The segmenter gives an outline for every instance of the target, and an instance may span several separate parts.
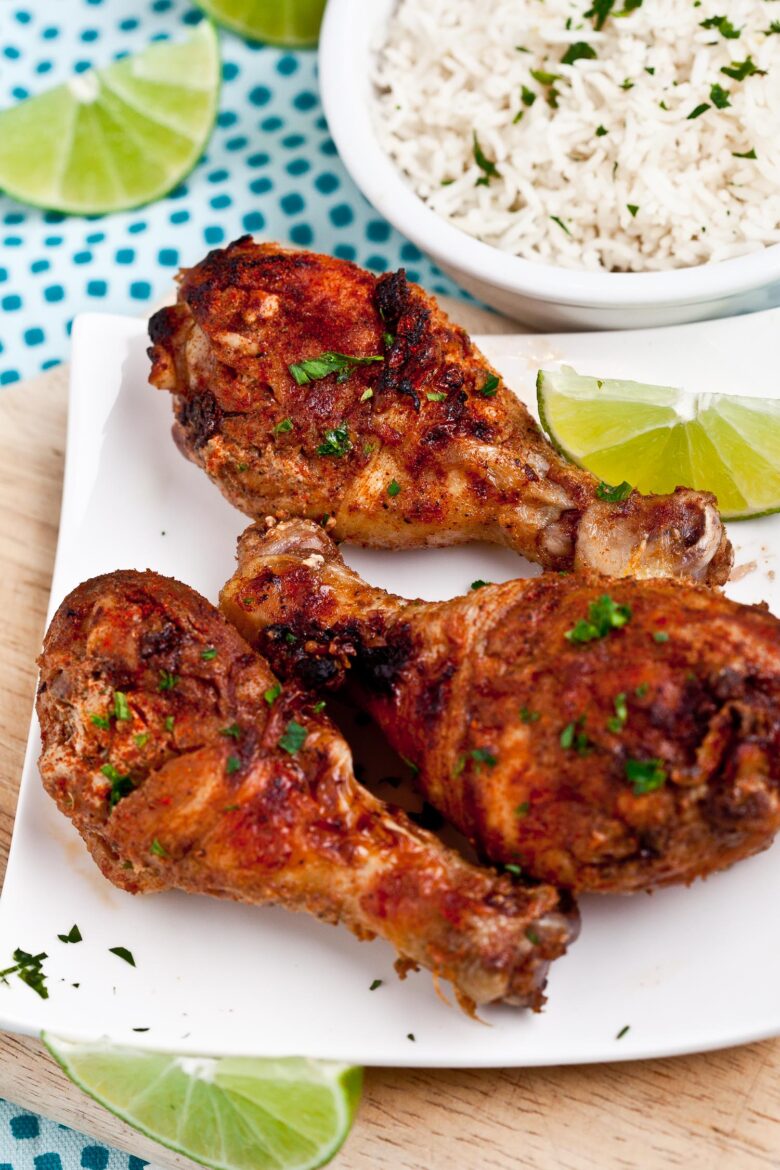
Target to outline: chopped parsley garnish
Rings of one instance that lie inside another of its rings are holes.
[[[530,810],[530,801],[525,801],[515,807],[515,817],[522,818],[526,816]]]
[[[616,1040],[620,1040],[627,1034],[630,1029],[630,1025],[624,1025],[616,1035]]]
[[[489,749],[481,748],[471,749],[470,756],[478,768],[482,763],[486,764],[491,768],[496,766],[498,762],[498,758]]]
[[[279,745],[283,750],[292,755],[298,752],[304,744],[308,734],[307,729],[292,719],[287,725],[284,732],[279,741]]]
[[[82,936],[79,927],[75,923],[67,934],[58,934],[57,937],[61,942],[74,944],[82,941]]]
[[[504,867],[505,871],[515,876],[521,876],[522,872],[521,867],[514,863],[507,863]]]
[[[635,218],[639,210],[639,205],[626,204],[626,207],[633,219]]]
[[[210,661],[216,658],[218,653],[217,649],[214,647],[208,647],[201,652],[201,659],[204,661]]]
[[[130,950],[122,946],[116,946],[118,947],[108,948],[109,952],[116,955],[135,968],[136,965],[134,957]]]
[[[476,131],[473,132],[473,149],[475,161],[477,165],[483,173],[481,177],[477,179],[476,185],[488,186],[492,178],[500,178],[501,176],[496,166],[495,162],[488,159],[483,152],[479,143]]]
[[[541,717],[539,712],[531,710],[524,704],[520,709],[519,715],[522,722],[528,724],[538,721]]]
[[[582,729],[585,720],[585,716],[580,716],[577,720],[568,724],[561,733],[559,741],[561,746],[564,750],[575,750],[578,755],[589,755],[594,746],[587,735]]]
[[[552,221],[557,223],[567,235],[571,236],[571,231],[560,217],[554,215],[549,217]]]
[[[757,154],[754,148],[752,148],[746,152],[731,152],[733,157],[744,159],[755,160],[757,159]]]
[[[372,388],[369,387],[364,390],[360,398],[360,402],[364,402],[370,400],[373,396],[374,392]]]
[[[710,99],[714,106],[719,109],[730,107],[730,92],[716,83],[711,86],[710,93]]]
[[[0,980],[5,982],[8,975],[15,974],[43,999],[48,998],[48,990],[45,985],[46,976],[42,969],[42,963],[48,956],[44,951],[34,956],[18,947],[13,953],[14,965],[0,972]]]
[[[387,488],[387,494],[391,497],[395,497],[401,492],[401,488],[397,481],[393,479]]]
[[[483,385],[477,388],[477,393],[483,397],[493,397],[497,392],[501,380],[495,375],[489,375]]]
[[[539,934],[534,928],[530,927],[525,930],[525,936],[529,942],[530,942],[534,945],[539,945],[541,941]]]
[[[240,473],[245,472],[248,468],[248,464],[242,462],[236,465],[236,470]]]
[[[376,978],[371,983],[369,987],[369,991],[373,991],[379,988],[383,984],[383,980]]]
[[[297,641],[297,636],[291,631],[289,630],[285,632],[284,637],[285,642],[289,645],[294,645]]]
[[[608,502],[620,502],[626,499],[631,493],[632,489],[632,485],[625,480],[618,485],[613,487],[601,480],[596,489],[596,495],[598,499]]]
[[[325,708],[326,704],[325,700],[319,700],[314,704],[313,709],[314,713],[318,714],[322,712]]]
[[[232,775],[241,769],[241,762],[239,758],[231,754],[227,759],[226,766],[227,775]]]
[[[623,627],[631,618],[632,612],[629,606],[617,604],[609,595],[605,594],[588,606],[588,619],[580,619],[573,628],[565,633],[566,640],[576,643],[585,643],[605,637],[611,630]]]
[[[172,715],[168,715],[165,719],[164,724],[165,730],[169,732],[173,731],[175,722],[175,717]]]
[[[667,774],[660,759],[652,759],[643,761],[630,759],[625,762],[625,771],[626,777],[631,784],[635,795],[641,795],[649,793],[661,788],[667,779]]]
[[[316,448],[316,453],[321,456],[337,458],[346,455],[352,448],[352,443],[349,436],[348,426],[346,422],[342,422],[338,427],[326,431],[322,443]]]
[[[435,402],[439,402],[445,400],[447,396],[446,393],[438,391],[427,391],[426,394],[426,398],[430,401]]]
[[[616,17],[626,17],[633,11],[641,7],[643,0],[624,0],[624,4],[621,10],[613,12],[615,0],[594,0],[592,7],[584,14],[586,18],[592,18],[595,30],[601,30],[610,14]]]
[[[653,634],[653,639],[656,643],[661,644],[668,642],[669,638],[669,633],[662,631],[655,631]]]
[[[692,120],[697,118],[710,108],[710,103],[700,103],[687,115],[687,120]]]
[[[140,733],[134,736],[134,741],[137,747],[142,748],[146,745],[149,739],[149,735],[148,731],[143,733]]]
[[[561,58],[561,64],[572,65],[579,59],[593,59],[597,58],[597,54],[591,45],[585,42],[580,41],[569,45]]]
[[[616,734],[622,731],[628,719],[627,698],[625,691],[615,695],[614,702],[615,715],[607,721],[607,728]]]
[[[635,689],[635,695],[639,698],[644,698],[647,694],[649,690],[649,684],[645,682],[638,685]]]
[[[91,723],[101,729],[106,730],[110,729],[110,719],[106,717],[98,715],[91,715]]]
[[[765,36],[769,36],[775,34],[780,34],[780,21],[772,21],[768,28],[765,30],[763,30]]]
[[[101,772],[111,781],[111,788],[109,794],[109,804],[112,809],[118,802],[132,792],[134,785],[129,775],[122,775],[118,771],[112,764],[106,763],[100,768]]]
[[[766,71],[758,69],[750,55],[742,62],[732,61],[729,66],[721,67],[720,72],[730,77],[735,80],[741,81],[750,76],[755,75],[766,76]]]
[[[240,739],[242,733],[238,724],[235,722],[229,726],[220,730],[220,734],[227,737],[230,737],[236,740]],[[266,697],[268,693],[266,692]],[[266,701],[268,701],[267,697]]]
[[[419,766],[413,761],[404,755],[400,755],[400,758],[407,767],[415,774],[419,774]]]
[[[717,29],[725,39],[736,39],[740,37],[742,29],[736,29],[726,16],[721,15],[708,18],[700,22],[700,27],[707,29]]]
[[[152,841],[150,847],[150,852],[155,855],[161,857],[168,857],[169,855],[166,849],[162,845],[156,837]]]
[[[288,368],[291,375],[299,386],[308,384],[316,380],[320,380],[334,373],[338,374],[337,382],[342,383],[347,381],[356,368],[378,362],[384,362],[384,355],[375,355],[364,357],[358,357],[335,352],[327,351],[314,358],[297,363],[290,364]]]
[[[526,86],[524,84],[521,89],[521,103],[529,109],[535,103],[537,96],[534,92]]]
[[[470,590],[478,590],[486,586],[490,583],[481,579],[477,579],[471,583]]]
[[[547,86],[552,86],[557,81],[562,79],[562,75],[560,75],[540,70],[530,70],[531,76],[542,85]]]
[[[276,424],[273,429],[273,434],[287,433],[293,430],[293,422],[289,417],[285,417]]]
[[[272,705],[281,693],[282,689],[281,685],[277,682],[264,691],[264,700],[268,705]]]
[[[170,672],[161,669],[158,685],[158,690],[162,692],[174,689],[178,684],[180,680],[179,678]]]
[[[395,335],[387,331],[383,333],[383,341],[385,345],[389,348],[394,344],[395,340]]]
[[[127,721],[131,719],[131,714],[128,705],[125,693],[118,691],[114,691],[114,715],[117,721]]]
[[[608,134],[607,128],[600,124],[596,129],[595,133],[597,137],[601,137]]]

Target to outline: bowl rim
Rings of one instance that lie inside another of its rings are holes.
[[[369,66],[373,50],[370,44],[379,24],[385,20],[397,0],[328,0],[320,38],[319,63],[321,97],[330,132],[347,171],[371,204],[406,237],[446,267],[460,270],[476,281],[537,300],[575,306],[634,308],[713,301],[780,281],[780,244],[773,244],[751,254],[713,263],[659,272],[627,273],[587,272],[524,259],[472,237],[430,209],[414,191],[380,145],[372,120],[373,102]]]

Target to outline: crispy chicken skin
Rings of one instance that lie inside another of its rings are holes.
[[[336,687],[346,680],[351,694],[374,718],[393,746],[419,768],[416,781],[429,801],[495,863],[518,862],[527,874],[579,892],[626,892],[694,880],[768,847],[780,825],[780,622],[763,608],[739,605],[706,588],[665,580],[605,580],[595,575],[551,575],[483,587],[450,601],[433,604],[402,600],[364,583],[344,562],[322,528],[301,520],[248,528],[239,541],[238,570],[222,591],[221,610],[250,643],[266,654],[282,678],[297,678],[308,686]]]
[[[400,952],[399,970],[420,964],[453,983],[462,1004],[500,1001],[540,1008],[548,965],[576,935],[576,916],[567,898],[548,886],[527,887],[467,862],[357,785],[347,743],[314,703],[294,685],[275,693],[276,681],[269,668],[210,604],[188,587],[153,573],[126,571],[82,583],[60,606],[45,638],[37,703],[43,740],[40,770],[46,789],[78,829],[106,878],[131,893],[177,888],[252,903],[272,902],[347,925],[359,938],[384,937]]]
[[[270,244],[259,245],[246,236],[180,273],[177,305],[160,310],[150,321],[152,384],[174,394],[174,438],[184,455],[203,468],[233,504],[251,517],[332,517],[335,538],[384,548],[446,545],[478,539],[505,544],[549,569],[591,568],[614,576],[677,576],[719,585],[727,579],[732,555],[712,495],[679,488],[671,496],[643,496],[636,492],[618,504],[598,499],[596,478],[561,458],[547,442],[523,404],[508,390],[462,329],[453,326],[432,298],[398,272],[377,277],[345,261]],[[335,373],[298,385],[289,366],[332,352],[374,360],[339,379]]]

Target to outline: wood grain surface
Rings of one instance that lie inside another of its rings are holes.
[[[699,1056],[649,1062],[542,1070],[450,1071],[368,1070],[360,1114],[345,1148],[332,1164],[335,1170],[635,1170],[763,1170],[780,1167],[780,1041],[776,1041]],[[0,394],[0,632],[4,652],[0,683],[0,868],[5,866],[34,690],[36,655],[42,635],[57,534],[65,436],[67,373],[62,367],[34,381],[3,390]],[[72,1086],[36,1041],[0,1035],[0,1095],[165,1167],[194,1167],[191,1163],[134,1132]],[[512,330],[502,321],[462,306],[457,314],[464,324],[480,332]]]

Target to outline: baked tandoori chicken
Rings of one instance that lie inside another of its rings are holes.
[[[596,478],[557,455],[525,408],[460,328],[453,325],[430,296],[399,272],[378,277],[345,261],[270,244],[257,245],[247,236],[179,274],[178,303],[155,314],[150,321],[152,383],[174,395],[174,437],[183,454],[203,468],[233,504],[251,517],[329,517],[335,538],[367,545],[399,548],[480,540],[499,542],[550,569],[590,568],[614,576],[677,576],[716,585],[727,580],[732,554],[712,495],[680,488],[671,496],[644,496],[634,490],[623,502],[609,502]]]
[[[254,903],[273,902],[348,926],[360,939],[380,935],[399,950],[399,971],[420,964],[453,983],[463,1005],[500,1001],[540,1008],[547,967],[576,935],[577,920],[566,896],[546,885],[527,887],[507,876],[471,865],[397,811],[378,801],[355,782],[348,745],[315,702],[294,686],[281,688],[268,666],[210,604],[188,587],[155,574],[129,571],[106,575],[80,585],[62,603],[49,628],[40,660],[41,676],[37,703],[44,745],[39,767],[47,790],[78,829],[107,879],[132,893],[176,888]]]
[[[578,891],[623,892],[694,880],[769,846],[780,824],[780,622],[763,608],[739,605],[704,587],[663,580],[605,580],[594,574],[555,574],[482,587],[452,600],[434,604],[403,600],[367,585],[347,566],[321,526],[294,519],[269,528],[253,525],[240,537],[238,570],[222,591],[221,610],[251,644],[266,654],[279,675],[312,686],[337,687],[346,679],[351,694],[374,718],[393,746],[415,766],[417,784],[431,803],[495,863],[514,863],[539,879]]]

